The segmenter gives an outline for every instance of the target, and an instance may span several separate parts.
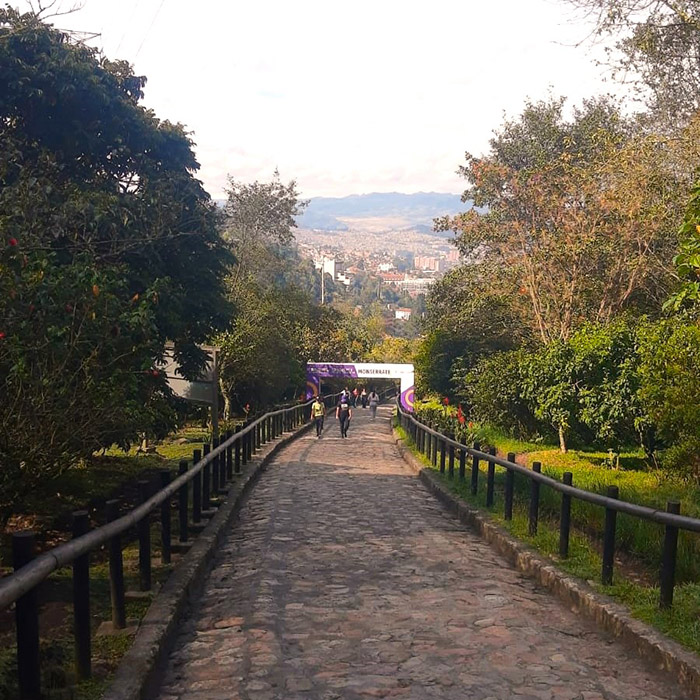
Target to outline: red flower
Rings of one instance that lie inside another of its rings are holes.
[[[0,340],[5,338],[5,333],[0,331]]]
[[[443,403],[445,406],[449,405],[449,398],[444,396]]]
[[[461,403],[458,407],[457,417],[460,424],[464,424],[465,422],[465,418],[463,413]]]
[[[17,245],[18,243],[17,239],[13,237],[9,239],[8,244],[13,247]]]

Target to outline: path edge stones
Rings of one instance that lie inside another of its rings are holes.
[[[669,673],[680,686],[694,697],[700,698],[700,659],[677,643],[650,626],[632,617],[626,608],[608,597],[595,591],[585,582],[568,576],[553,565],[549,561],[491,521],[488,515],[463,501],[455,494],[434,474],[420,462],[397,431],[393,428],[393,436],[399,452],[404,460],[426,487],[460,522],[476,532],[494,549],[518,570],[530,577],[554,594],[571,610],[586,617],[633,649],[644,660],[658,669]]]
[[[245,498],[263,471],[280,450],[310,430],[314,424],[308,422],[300,428],[265,446],[230,484],[226,500],[196,539],[155,597],[140,624],[131,646],[120,662],[112,681],[102,700],[145,700],[155,697],[163,666],[179,631],[179,625],[191,601],[197,594],[203,584],[219,544],[237,515]]]

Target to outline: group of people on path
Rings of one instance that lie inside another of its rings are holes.
[[[369,406],[371,412],[372,420],[376,420],[376,411],[379,401],[379,396],[374,388],[368,395],[364,387],[360,393],[356,387],[352,393],[346,388],[341,393],[336,406],[335,415],[339,422],[341,438],[347,438],[348,429],[352,416],[352,409],[356,407],[359,396],[363,409]],[[312,406],[312,417],[315,423],[317,439],[322,437],[326,408],[320,396],[317,396]]]

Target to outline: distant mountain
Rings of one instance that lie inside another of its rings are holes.
[[[374,193],[336,198],[322,197],[312,198],[303,215],[297,218],[297,224],[299,228],[342,231],[360,227],[383,228],[395,230],[416,230],[426,232],[432,231],[433,219],[445,215],[453,215],[471,208],[471,202],[462,203],[459,195],[440,193],[421,193],[412,194],[394,193]]]

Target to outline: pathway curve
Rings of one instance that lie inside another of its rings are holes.
[[[321,440],[308,434],[283,450],[259,481],[217,556],[202,596],[183,625],[163,680],[160,700],[188,699],[227,700],[406,698],[410,699],[629,700],[684,697],[665,678],[651,671],[626,648],[602,634],[504,562],[490,548],[446,513],[405,465],[393,443],[388,425],[389,407],[382,407],[375,424],[358,408],[347,439],[341,439],[336,421],[330,419]]]

